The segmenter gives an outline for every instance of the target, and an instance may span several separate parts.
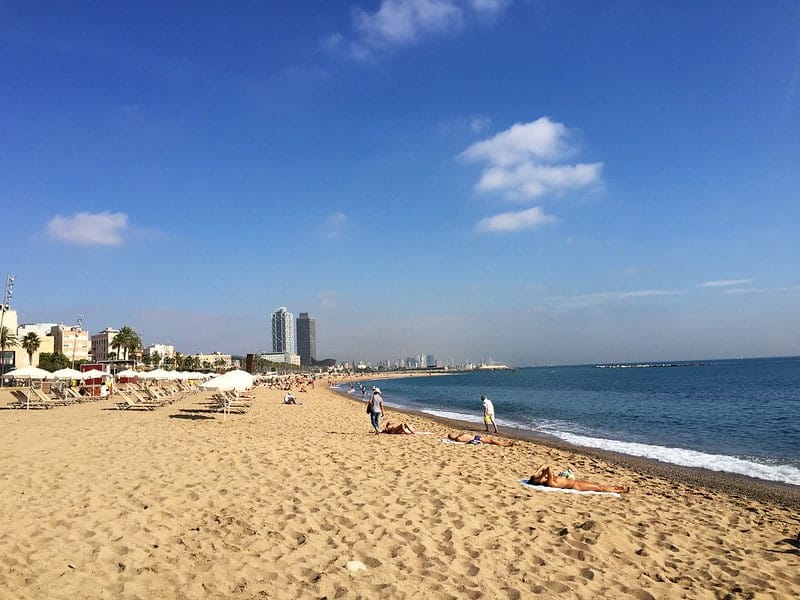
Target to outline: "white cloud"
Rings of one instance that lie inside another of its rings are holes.
[[[587,306],[612,302],[620,300],[669,296],[682,295],[684,291],[659,290],[647,289],[642,290],[611,292],[600,292],[568,297],[556,297],[550,299],[559,302],[562,306],[573,307]]]
[[[320,309],[325,310],[331,310],[337,308],[338,304],[337,292],[333,290],[328,290],[319,294],[318,298]]]
[[[46,235],[51,238],[73,244],[84,245],[101,245],[114,246],[123,244],[123,234],[128,227],[128,218],[126,214],[102,212],[104,213],[77,213],[71,217],[55,216],[47,224],[45,228]]]
[[[493,164],[505,166],[527,162],[530,158],[545,159],[552,159],[562,157],[569,149],[569,130],[561,123],[553,122],[546,116],[529,123],[518,123],[489,139],[472,144],[463,154],[466,158],[476,160],[486,160]]]
[[[510,0],[470,0],[470,4],[475,11],[477,12],[489,14],[495,14],[503,10],[510,2]]]
[[[329,215],[325,220],[323,228],[325,236],[329,238],[336,238],[340,236],[347,222],[346,214],[339,212]]]
[[[485,116],[476,116],[469,119],[468,126],[471,131],[476,134],[480,134],[491,126],[491,119]]]
[[[515,212],[506,212],[482,219],[476,225],[476,231],[484,233],[518,231],[524,229],[528,229],[553,223],[557,221],[555,217],[545,214],[540,207],[533,207],[526,210]]]
[[[382,0],[376,11],[372,13],[357,7],[353,12],[353,36],[349,40],[339,33],[330,34],[323,42],[330,49],[345,48],[352,57],[360,59],[368,58],[376,52],[399,46],[412,44],[425,35],[445,34],[460,30],[469,18],[484,19],[500,13],[509,3],[505,0]]]
[[[357,8],[355,14],[355,27],[366,44],[375,47],[413,42],[423,33],[450,30],[461,26],[463,18],[463,10],[452,0],[383,0],[378,10],[371,14]]]
[[[774,293],[782,293],[787,292],[800,291],[800,285],[794,285],[796,286],[791,286],[772,288],[734,288],[725,290],[725,293],[730,294],[751,294]]]
[[[562,193],[569,190],[588,187],[600,182],[603,163],[589,163],[564,164],[565,160],[577,153],[579,147],[573,141],[573,133],[562,123],[554,122],[545,116],[528,123],[518,123],[491,138],[472,144],[461,154],[464,159],[488,162],[475,188],[481,192],[497,191],[504,192],[512,199],[529,199],[552,193]]]
[[[697,286],[701,288],[709,288],[726,287],[742,285],[752,283],[755,279],[734,279],[730,280],[718,280],[708,281]]]
[[[550,193],[557,193],[589,186],[599,181],[602,163],[553,166],[549,165],[540,165],[529,162],[509,168],[499,167],[486,168],[475,188],[482,192],[499,191],[505,191],[511,199],[526,199],[535,198]]]

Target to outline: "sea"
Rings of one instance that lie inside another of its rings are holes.
[[[472,371],[437,377],[416,376],[387,380],[363,381],[368,386],[379,385],[385,404],[448,418],[482,424],[481,394],[487,395],[495,405],[497,425],[523,430],[532,434],[561,440],[576,446],[601,449],[681,465],[748,476],[800,486],[800,357],[777,358],[535,367],[493,371]]]

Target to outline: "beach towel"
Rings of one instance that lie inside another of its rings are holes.
[[[582,495],[609,495],[619,498],[622,496],[618,493],[614,492],[584,491],[581,491],[572,489],[558,488],[554,488],[540,485],[530,484],[527,479],[520,479],[519,482],[526,487],[542,492],[557,492]]]

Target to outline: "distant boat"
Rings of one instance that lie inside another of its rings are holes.
[[[508,370],[511,368],[506,365],[500,364],[480,364],[475,370]]]

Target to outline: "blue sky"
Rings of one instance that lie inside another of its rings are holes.
[[[5,250],[1,268],[16,275],[14,303],[21,322],[73,322],[79,312],[90,331],[127,324],[140,331],[145,342],[171,342],[180,352],[246,352],[269,348],[268,317],[279,305],[317,318],[318,356],[371,361],[426,353],[457,361],[487,359],[528,364],[800,354],[800,10],[795,2],[575,2],[508,0],[360,0],[277,3],[70,3],[4,2],[0,24],[0,202]]]

